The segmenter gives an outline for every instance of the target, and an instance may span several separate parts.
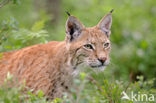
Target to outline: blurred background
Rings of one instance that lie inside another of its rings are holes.
[[[138,81],[137,76],[143,76],[144,81],[152,79],[156,77],[156,0],[1,0],[0,11],[0,52],[15,50],[21,48],[39,43],[45,43],[49,41],[55,40],[60,41],[64,40],[65,36],[65,23],[68,16],[66,15],[65,11],[69,12],[73,15],[79,18],[86,27],[90,27],[96,25],[102,17],[114,8],[113,17],[111,40],[112,44],[111,59],[111,63],[107,69],[103,72],[97,74],[92,73],[94,78],[99,81],[103,81],[104,77],[108,78],[109,81],[113,81],[117,80],[125,82],[133,82]],[[156,82],[154,87],[153,85],[152,88],[156,87]]]

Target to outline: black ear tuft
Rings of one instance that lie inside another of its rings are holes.
[[[71,14],[67,11],[65,11],[68,16],[71,16]]]
[[[112,13],[114,12],[114,9],[113,9],[109,12]]]

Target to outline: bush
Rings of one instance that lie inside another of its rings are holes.
[[[70,95],[65,93],[63,98],[56,98],[55,100],[51,101],[46,101],[46,99],[44,96],[43,92],[39,90],[36,94],[32,94],[32,90],[28,89],[26,86],[22,85],[17,88],[18,87],[10,87],[10,85],[12,82],[12,76],[8,75],[6,80],[5,81],[4,85],[0,88],[0,103],[47,103],[63,103],[61,102],[70,103],[117,103],[131,103],[135,102],[135,100],[142,102],[154,103],[154,101],[151,95],[156,96],[156,89],[152,89],[152,88],[154,84],[154,79],[147,81],[144,82],[143,80],[143,76],[137,77],[140,80],[137,82],[128,84],[123,81],[116,81],[118,80],[113,81],[109,81],[108,77],[104,79],[103,82],[99,83],[96,79],[82,72],[79,77],[80,78],[75,79],[74,82],[75,88],[72,88],[70,89],[71,93]],[[123,91],[124,92],[129,96],[130,100],[122,99],[123,95]],[[136,95],[135,99],[132,99],[131,95],[133,91]],[[147,98],[145,97],[142,99],[141,95],[143,94],[147,94]],[[26,90],[27,88],[27,92]]]
[[[45,43],[47,42],[46,38],[48,35],[47,36],[47,31],[45,30],[43,30],[44,25],[44,21],[43,20],[39,21],[38,21],[32,26],[30,30],[25,28],[19,28],[18,26],[18,22],[13,18],[11,18],[7,20],[3,20],[3,23],[1,24],[0,33],[1,34],[0,37],[0,49],[1,53],[3,51],[7,51],[19,49],[24,47],[39,43]]]

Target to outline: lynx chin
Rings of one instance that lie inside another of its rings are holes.
[[[74,71],[79,69],[78,66],[83,64],[90,67],[95,70],[103,70],[109,63],[109,55],[111,47],[110,38],[111,31],[110,30],[112,22],[112,12],[110,12],[102,18],[102,19],[96,26],[92,27],[86,27],[74,16],[69,15],[69,16],[66,22],[66,35],[65,40],[60,42],[58,41],[52,41],[46,44],[40,44],[32,46],[27,47],[16,51],[2,53],[4,57],[0,59],[0,85],[2,85],[6,77],[8,72],[13,75],[13,80],[16,82],[15,85],[22,84],[25,80],[26,86],[34,90],[35,93],[38,90],[42,90],[48,99],[52,99],[62,97],[63,92],[68,92],[68,90],[72,84],[71,80],[75,77],[72,75]]]

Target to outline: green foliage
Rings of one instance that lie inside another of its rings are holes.
[[[52,101],[46,101],[46,99],[44,96],[43,92],[39,90],[38,92],[34,93],[31,92],[34,91],[28,88],[23,85],[18,86],[18,88],[16,87],[11,87],[11,85],[13,85],[12,77],[14,77],[8,73],[7,78],[5,81],[5,83],[1,86],[0,91],[0,103],[46,103],[92,103],[133,103],[133,100],[126,100],[122,99],[123,95],[122,92],[125,91],[125,92],[129,97],[133,91],[135,93],[138,95],[145,94],[149,95],[151,94],[155,96],[156,96],[156,89],[152,89],[152,88],[154,84],[154,79],[147,81],[142,80],[144,79],[143,76],[137,77],[139,81],[134,83],[130,83],[128,84],[123,81],[117,81],[119,80],[111,81],[107,81],[110,79],[108,78],[103,79],[103,82],[99,83],[96,79],[92,78],[90,80],[90,76],[85,73],[80,73],[80,78],[75,79],[74,82],[75,87],[74,88],[70,88],[71,93],[70,95],[65,93],[63,98],[57,98]],[[146,102],[146,98],[144,98],[142,102]],[[155,103],[152,101],[148,101],[148,103]]]
[[[116,10],[113,13],[113,19],[111,39],[112,44],[111,59],[111,63],[109,67],[103,72],[97,74],[92,72],[91,75],[89,69],[87,73],[81,73],[78,79],[73,80],[77,88],[71,88],[72,96],[69,97],[66,93],[63,98],[57,98],[51,103],[60,103],[64,101],[66,103],[109,103],[107,102],[116,103],[133,103],[133,101],[121,100],[122,95],[121,94],[124,90],[129,96],[132,92],[140,94],[144,93],[151,94],[156,94],[156,79],[152,79],[156,77],[156,52],[156,30],[155,32],[156,25],[156,10],[155,6],[156,2],[155,0],[67,0],[62,0],[60,6],[63,8],[60,8],[60,18],[58,24],[50,24],[50,19],[54,17],[47,13],[46,8],[40,6],[36,11],[35,6],[36,2],[32,0],[0,0],[0,10],[0,52],[15,50],[28,46],[40,43],[45,43],[52,40],[64,40],[65,34],[65,23],[67,16],[63,11],[69,11],[73,15],[77,17],[81,20],[83,24],[89,27],[96,25],[103,16],[107,13],[113,8]],[[19,103],[23,102],[26,103],[48,103],[44,97],[42,92],[40,91],[36,94],[32,94],[31,90],[25,93],[28,95],[23,95],[24,86],[17,88],[11,88],[6,84],[0,88],[0,103]],[[87,79],[89,73],[94,79],[94,83]],[[4,57],[1,52],[0,54],[0,59]],[[134,82],[130,83],[129,82],[131,78]],[[139,80],[135,83],[134,80]],[[138,75],[144,75],[139,77]]]
[[[22,48],[28,46],[39,43],[43,43],[47,42],[45,37],[49,36],[47,35],[47,31],[45,30],[43,30],[44,25],[44,21],[43,20],[39,21],[38,21],[33,25],[32,25],[31,29],[21,28],[18,27],[18,22],[13,18],[11,18],[7,20],[4,20],[1,26],[0,37],[0,43],[1,43],[0,47],[0,51],[13,50]]]
[[[9,72],[7,75],[7,77],[3,85],[1,86],[0,91],[0,103],[22,103],[20,102],[25,103],[49,103],[45,100],[47,99],[43,97],[44,95],[42,91],[38,91],[36,94],[32,94],[32,90],[29,89],[23,85],[19,86],[18,88],[16,87],[11,87],[13,84],[12,76],[13,77]]]
[[[135,102],[134,100],[130,99],[131,100],[128,100],[122,99],[123,95],[122,93],[123,91],[131,98],[131,93],[133,92],[137,94],[138,95],[145,94],[149,95],[151,94],[155,96],[156,96],[156,89],[154,89],[150,88],[154,85],[154,81],[153,79],[148,81],[145,81],[144,83],[143,76],[138,77],[139,81],[134,83],[129,83],[122,81],[114,80],[116,81],[109,81],[109,78],[106,78],[102,80],[104,81],[99,83],[97,80],[93,79],[89,79],[88,80],[87,75],[85,79],[76,79],[74,80],[76,87],[74,90],[73,88],[71,89],[72,93],[72,99],[71,96],[69,102],[66,103],[131,103]],[[147,102],[146,101],[145,97],[140,103],[145,102]],[[150,103],[154,103],[154,101],[147,101]],[[80,73],[80,78],[83,74],[85,73],[81,74]],[[136,97],[138,100],[137,96]]]

